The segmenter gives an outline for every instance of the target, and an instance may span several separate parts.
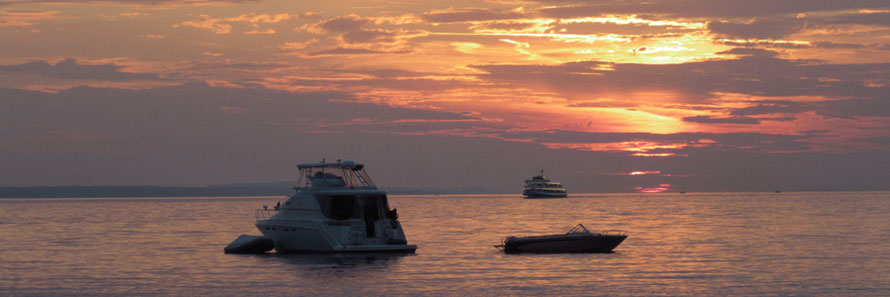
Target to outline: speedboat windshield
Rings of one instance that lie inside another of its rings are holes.
[[[364,165],[356,162],[347,160],[343,161],[339,161],[335,163],[315,163],[299,164],[300,175],[297,186],[300,188],[356,188],[375,189],[377,188],[364,169]]]

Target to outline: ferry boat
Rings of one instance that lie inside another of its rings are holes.
[[[348,160],[332,163],[323,161],[319,163],[298,164],[299,178],[293,194],[284,203],[271,208],[265,207],[256,211],[257,217],[256,226],[266,239],[270,239],[276,251],[280,253],[321,253],[382,252],[413,253],[418,246],[408,244],[396,210],[389,207],[386,192],[377,188],[365,170],[363,164]]]
[[[560,183],[551,181],[544,176],[544,170],[542,169],[540,175],[535,176],[530,179],[525,180],[525,186],[522,194],[527,198],[558,198],[567,197],[567,192],[564,186]]]

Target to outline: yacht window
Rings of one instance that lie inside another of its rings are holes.
[[[322,187],[341,187],[346,185],[346,182],[343,177],[333,172],[326,172],[318,171],[310,177],[311,183],[313,188]]]
[[[331,217],[330,206],[331,198],[330,196],[322,195],[316,195],[316,198],[321,211],[325,217]]]
[[[371,196],[366,196],[360,198],[362,209],[363,218],[365,225],[366,237],[370,238],[375,237],[377,233],[375,226],[375,222],[380,219],[380,212],[377,197]]]
[[[360,199],[362,205],[363,219],[371,221],[376,221],[380,219],[380,212],[378,202],[378,197],[372,196],[365,196]]]
[[[355,196],[330,196],[330,217],[337,220],[345,220],[353,217],[355,206]]]
[[[383,195],[378,198],[379,203],[384,213],[389,211],[390,209],[388,204],[388,200],[386,195]]]

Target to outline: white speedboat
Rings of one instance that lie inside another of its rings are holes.
[[[528,198],[558,198],[567,197],[567,192],[564,186],[560,183],[551,181],[544,176],[544,170],[542,169],[540,175],[535,176],[530,179],[525,180],[525,186],[522,194]]]
[[[364,169],[364,165],[353,161],[339,161],[335,163],[310,163],[298,165],[300,175],[294,194],[283,203],[273,208],[266,207],[257,211],[256,225],[265,238],[271,239],[277,252],[284,253],[292,252],[331,253],[356,252],[389,252],[412,253],[418,246],[407,244],[406,236],[398,220],[397,210],[389,208],[386,192],[377,188]]]

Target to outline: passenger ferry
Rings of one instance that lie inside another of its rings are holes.
[[[560,183],[551,181],[544,176],[544,170],[542,169],[540,175],[535,176],[530,179],[525,180],[525,186],[522,194],[527,198],[558,198],[567,197],[567,192],[564,186]]]

